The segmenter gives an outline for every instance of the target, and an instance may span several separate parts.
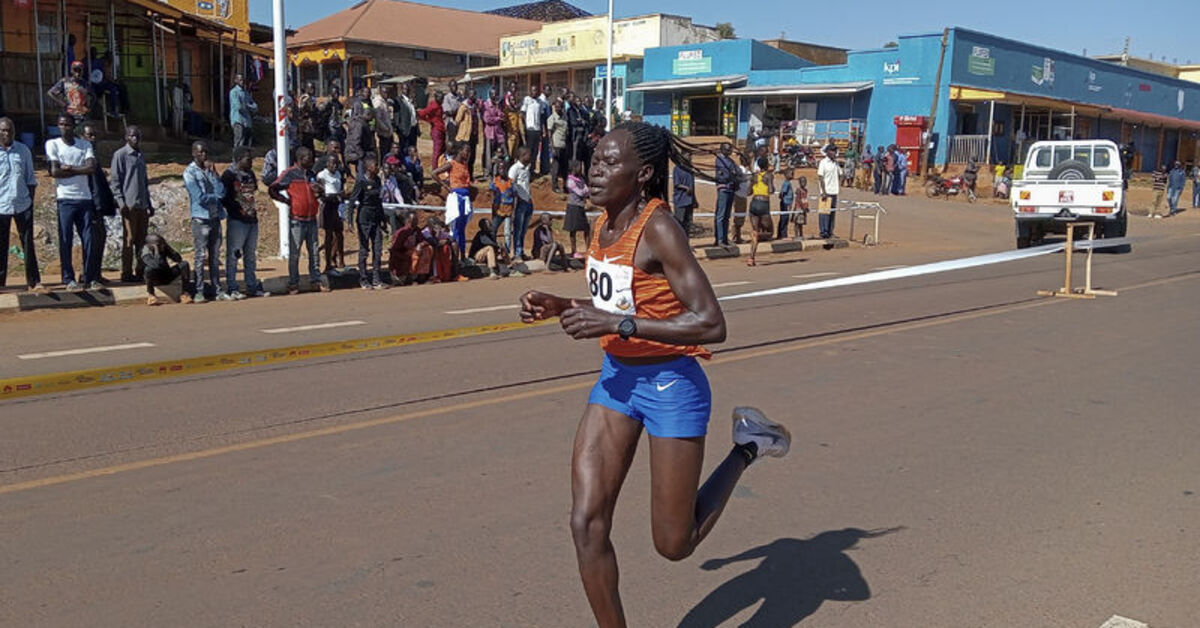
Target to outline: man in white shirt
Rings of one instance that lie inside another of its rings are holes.
[[[523,118],[525,133],[525,144],[529,149],[532,155],[540,154],[540,144],[543,134],[544,127],[542,115],[542,104],[539,99],[534,96],[534,88],[530,88],[521,105],[521,111]],[[531,164],[531,172],[537,169]]]
[[[828,202],[829,212],[819,212],[819,222],[820,238],[827,239],[833,237],[835,217],[840,190],[841,170],[836,161],[837,155],[837,147],[831,144],[825,148],[825,156],[818,165],[817,176],[821,201]]]
[[[532,161],[530,146],[526,145],[518,148],[516,160],[510,168],[508,173],[516,198],[513,219],[512,237],[514,241],[513,250],[514,261],[528,259],[524,252],[525,234],[533,213],[530,183],[531,179]]]
[[[81,285],[89,289],[101,289],[98,278],[89,276],[89,267],[85,262],[82,283],[77,283],[72,256],[74,237],[73,227],[79,234],[83,249],[83,261],[91,259],[93,247],[93,221],[98,219],[88,178],[95,171],[96,163],[92,145],[87,141],[75,136],[76,121],[71,115],[63,114],[57,118],[61,136],[47,141],[45,147],[51,177],[55,179],[58,220],[59,251],[62,281],[68,290],[76,291],[81,289]]]

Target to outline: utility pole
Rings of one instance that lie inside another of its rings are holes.
[[[278,169],[280,174],[290,167],[290,157],[287,139],[287,120],[285,106],[287,86],[287,52],[286,45],[283,0],[273,0],[274,83],[276,146]],[[280,248],[279,257],[287,259],[288,255],[289,225],[289,207],[276,201],[278,212]]]

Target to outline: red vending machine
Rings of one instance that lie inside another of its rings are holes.
[[[927,120],[926,116],[914,116],[907,115],[893,117],[896,128],[896,138],[895,142],[898,148],[906,153],[908,160],[908,167],[910,174],[916,174],[919,169],[921,151],[925,150],[923,138],[926,130]]]

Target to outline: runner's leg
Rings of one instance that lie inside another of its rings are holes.
[[[724,508],[742,474],[749,464],[748,458],[735,447],[712,473],[697,493],[702,465],[705,438],[663,438],[650,436],[651,497],[651,520],[654,543],[658,552],[670,560],[681,560],[688,557],[711,530]]]
[[[614,509],[618,495],[635,453],[642,430],[642,424],[615,410],[593,404],[587,406],[578,428],[574,444],[572,462],[572,486],[573,504],[570,524],[577,554],[579,570],[586,594],[598,624],[601,628],[622,627],[626,625],[618,588],[618,567],[610,536]],[[694,481],[688,495],[694,498]]]

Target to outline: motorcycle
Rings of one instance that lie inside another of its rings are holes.
[[[810,148],[800,145],[792,145],[785,147],[783,159],[791,168],[804,168],[812,166],[814,162]]]
[[[966,196],[968,202],[974,202],[976,197],[973,189],[965,183],[962,176],[957,176],[946,178],[936,174],[931,174],[926,179],[924,186],[926,196],[932,198],[940,196],[946,198],[962,194]]]

